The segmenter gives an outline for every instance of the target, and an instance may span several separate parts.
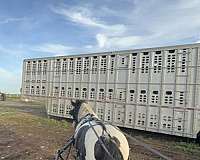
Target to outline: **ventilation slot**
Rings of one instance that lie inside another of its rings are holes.
[[[106,62],[107,64],[106,60],[106,56],[102,56],[101,60],[100,73],[101,74],[105,74],[107,69],[107,65]]]
[[[158,91],[153,91],[153,92],[152,96],[151,101],[153,104],[157,104],[158,102]]]
[[[138,118],[137,125],[140,126],[145,126],[146,116],[144,113],[138,113]]]
[[[87,57],[85,57],[83,71],[84,69],[84,74],[88,74],[89,72],[89,58]]]
[[[90,97],[91,99],[95,99],[95,89],[93,88],[91,88]]]
[[[69,67],[69,74],[73,74],[74,72],[74,65],[73,58],[70,58]]]
[[[44,61],[43,66],[43,75],[46,75],[47,71],[47,61]]]
[[[180,92],[179,95],[179,104],[182,104],[180,105],[184,104],[184,92]]]
[[[29,61],[26,66],[26,75],[30,75],[31,71],[31,65]]]
[[[55,74],[58,75],[60,74],[61,64],[60,60],[58,58],[57,61],[55,63]]]
[[[100,89],[99,92],[99,100],[104,100],[105,98],[105,96],[104,89]]]
[[[158,123],[157,122],[157,115],[153,114],[150,115],[150,119],[149,126],[152,128],[157,128]]]
[[[54,96],[57,96],[55,97],[59,96],[59,88],[58,87],[54,87]]]
[[[175,67],[176,63],[175,65],[176,59],[175,55],[168,55],[167,58],[167,71],[168,73],[173,72],[175,72]]]
[[[173,98],[172,91],[166,91],[165,100],[164,104],[165,103],[166,104],[172,104],[173,100]]]
[[[98,114],[98,117],[103,120],[104,110],[100,108],[100,109],[97,110]]]
[[[149,57],[148,52],[146,52],[142,54],[147,56],[143,56],[142,59],[142,66],[141,73],[148,73],[149,69]]]
[[[87,88],[83,88],[82,91],[82,98],[85,99],[87,98]]]
[[[137,54],[136,52],[134,56],[132,53],[132,73],[135,73],[136,69],[136,62]]]
[[[68,87],[68,94],[67,92],[68,97],[72,97],[72,88],[70,87]]]
[[[38,70],[37,68],[38,72],[37,70],[38,75],[41,75],[42,69],[42,65],[41,61],[38,61]]]
[[[108,92],[108,98],[109,100],[113,99],[113,89],[109,89]]]
[[[114,71],[114,65],[115,59],[113,58],[111,58],[111,63],[110,61],[111,65],[110,72],[112,75]]]
[[[59,113],[59,114],[63,115],[64,113],[64,104],[60,104]]]
[[[142,103],[147,103],[147,97],[146,90],[141,90],[141,93],[139,97],[139,101]]]
[[[33,61],[32,68],[32,75],[36,75],[36,65],[35,61]]]
[[[133,102],[134,100],[134,93],[135,91],[134,90],[130,90],[130,102]]]
[[[182,54],[181,68],[181,72],[186,72],[186,54]]]
[[[63,86],[61,89],[61,96],[65,96],[65,88]]]
[[[62,73],[65,74],[66,74],[67,70],[67,63],[66,59],[63,59],[62,69]]]
[[[76,74],[80,74],[81,72],[82,62],[80,58],[79,57],[76,63]]]
[[[36,95],[39,95],[40,93],[40,89],[38,85],[36,88]]]
[[[94,58],[93,56],[92,65],[92,74],[97,74],[98,60],[96,56]]]
[[[162,55],[157,55],[157,53],[154,57],[154,64],[153,65],[154,73],[160,73],[161,72],[162,64]],[[157,52],[158,52],[158,51],[157,50]]]
[[[57,104],[53,104],[52,108],[52,112],[55,113],[59,112],[58,111],[58,105]]]
[[[79,93],[80,95],[79,91],[79,88],[75,88],[75,98],[79,98]]]

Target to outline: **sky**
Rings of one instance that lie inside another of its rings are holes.
[[[79,54],[106,51],[154,47],[173,45],[195,43],[200,42],[200,0],[108,0],[20,0],[0,0],[0,91],[8,93],[19,93],[21,85],[22,63],[24,58],[30,58],[65,55],[72,54]]]

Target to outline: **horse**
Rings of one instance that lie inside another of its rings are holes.
[[[75,159],[80,160],[128,160],[129,154],[129,147],[128,142],[125,136],[120,130],[120,129],[108,123],[105,123],[99,119],[87,101],[79,100],[73,101],[72,99],[71,103],[73,107],[73,109],[68,113],[72,116],[74,123],[75,130],[74,139],[74,146],[76,150],[77,158]]]

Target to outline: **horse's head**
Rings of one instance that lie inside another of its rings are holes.
[[[81,107],[83,103],[86,103],[86,101],[80,100],[71,100],[71,104],[73,107],[72,111],[71,109],[69,113],[72,117],[75,122],[78,122],[79,120],[79,112]]]
[[[91,114],[96,116],[96,115],[93,110],[89,103],[87,101],[83,100],[71,100],[71,105],[72,103],[73,108],[69,113],[73,118],[73,120],[77,123],[79,122],[81,118],[85,117],[87,114]]]

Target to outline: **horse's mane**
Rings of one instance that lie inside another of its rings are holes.
[[[81,105],[79,112],[79,113],[78,117],[81,118],[89,113],[95,115],[96,115],[92,108],[87,102],[83,102]]]
[[[94,149],[94,155],[96,160],[109,160],[113,159],[111,158],[112,156],[114,160],[123,160],[123,156],[120,150],[120,144],[119,140],[115,137],[113,137],[102,134],[100,137],[97,137],[98,139],[95,144]],[[88,102],[79,100],[75,102],[72,102],[72,105],[74,105],[75,109],[72,114],[76,114],[75,115],[77,122],[80,122],[82,118],[86,117],[86,115],[90,114],[96,118],[97,119],[94,119],[98,121],[98,117],[93,110],[93,109]],[[85,157],[85,148],[86,146],[84,145],[85,135],[90,126],[85,125],[85,126],[79,128],[77,133],[76,136],[76,142],[75,144],[76,148],[80,153],[80,155],[79,154],[77,155]],[[107,148],[108,152],[105,151],[105,148]],[[103,146],[102,144],[103,142]]]

